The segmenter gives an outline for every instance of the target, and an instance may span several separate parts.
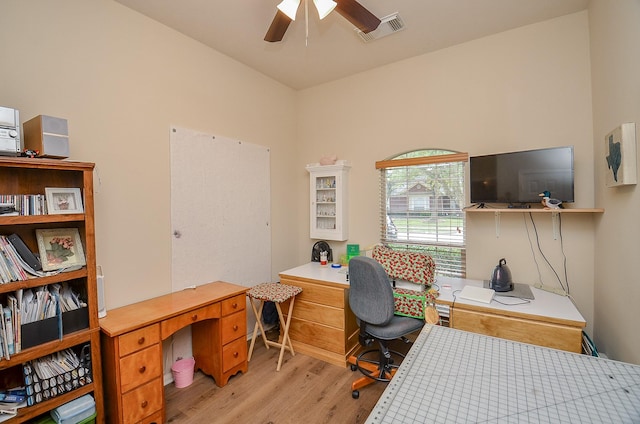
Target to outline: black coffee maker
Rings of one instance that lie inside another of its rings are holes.
[[[490,283],[490,288],[497,292],[507,292],[513,290],[514,286],[512,280],[511,273],[509,269],[506,264],[506,258],[499,259],[499,263],[494,269]]]

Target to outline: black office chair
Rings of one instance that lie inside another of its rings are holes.
[[[380,348],[363,352],[356,357],[352,355],[349,359],[352,371],[359,370],[365,375],[352,383],[352,397],[356,400],[359,396],[359,389],[377,381],[389,382],[399,365],[392,357],[405,357],[401,353],[388,350],[388,342],[392,340],[402,338],[422,328],[424,324],[423,320],[407,317],[394,315],[394,298],[391,283],[382,265],[372,258],[359,256],[349,260],[349,279],[350,283],[349,300],[350,307],[357,319],[360,328],[359,341],[361,345],[366,347],[377,341]],[[372,356],[376,351],[378,355]]]

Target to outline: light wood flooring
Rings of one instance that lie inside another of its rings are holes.
[[[280,372],[276,371],[279,350],[272,347],[268,351],[258,338],[246,375],[240,373],[230,379],[228,384],[222,388],[217,387],[212,378],[199,372],[195,374],[193,384],[187,388],[176,389],[173,383],[165,387],[167,423],[185,424],[190,423],[261,423],[266,424],[364,423],[386,386],[383,382],[360,389],[360,399],[352,399],[350,383],[362,374],[353,372],[347,367],[341,368],[299,353],[293,357],[286,351]],[[410,346],[399,341],[392,346],[394,350],[406,352]]]

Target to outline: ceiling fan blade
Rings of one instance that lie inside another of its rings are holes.
[[[376,29],[380,25],[381,21],[367,9],[355,0],[337,0],[337,5],[335,10],[360,30],[364,33],[368,33]]]
[[[283,37],[286,32],[291,21],[289,17],[278,9],[277,8],[277,12],[265,36],[264,40],[270,42],[277,42],[282,41]]]

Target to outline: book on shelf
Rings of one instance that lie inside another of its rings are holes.
[[[27,397],[25,387],[19,387],[12,389],[4,390],[0,391],[0,423],[7,420],[17,415],[18,409],[27,406]]]
[[[0,205],[1,205],[7,208],[12,208],[14,211],[8,211],[7,215],[20,215],[24,216],[33,215],[47,215],[46,196],[43,194],[17,194],[11,195],[5,194],[0,196]],[[6,215],[1,212],[2,208],[0,206],[0,216]]]
[[[12,238],[17,244],[23,241],[16,235],[6,236],[0,234],[0,283],[7,283],[15,281],[25,281],[31,278],[55,275],[61,272],[72,270],[74,268],[68,268],[50,271],[42,271],[41,263],[37,257],[31,253],[26,245],[20,247],[21,251],[26,257],[30,252],[33,257],[28,257],[28,262],[21,255],[12,242]]]
[[[8,248],[5,243],[4,236],[0,236],[0,278],[3,280],[0,282],[5,283],[19,280],[19,275],[15,269],[15,265],[9,252]]]
[[[26,265],[13,246],[9,241],[7,236],[2,235],[0,238],[0,252],[1,250],[4,261],[5,269],[7,275],[2,275],[4,283],[15,281],[23,281],[29,278],[22,264]]]
[[[15,354],[14,335],[14,330],[12,312],[9,308],[2,308],[0,304],[0,309],[2,310],[4,323],[5,323],[4,330],[9,354]]]
[[[7,294],[7,308],[10,312],[11,316],[11,327],[15,354],[21,352],[21,324],[20,309],[18,299],[22,292],[22,288],[14,294]]]
[[[10,354],[8,342],[6,323],[4,319],[0,319],[1,323],[0,329],[2,341],[2,346],[4,354],[5,359],[9,360],[10,358]],[[4,317],[4,313],[2,305],[0,305],[0,314],[3,318]]]
[[[12,293],[6,293],[6,305],[0,304],[0,359],[10,359],[11,355],[22,352],[22,325],[55,318],[57,323],[52,327],[46,326],[51,338],[44,341],[63,338],[65,327],[68,323],[73,329],[74,321],[63,323],[63,313],[69,312],[87,307],[87,303],[79,296],[67,282],[46,285],[31,289],[19,289]],[[27,347],[33,347],[32,342],[27,342]],[[33,339],[33,328],[30,329],[32,335],[29,340]]]
[[[39,259],[28,247],[20,237],[20,236],[14,233],[6,237],[14,248],[19,256],[25,263],[29,265],[32,270],[38,271],[42,270],[42,266]]]

